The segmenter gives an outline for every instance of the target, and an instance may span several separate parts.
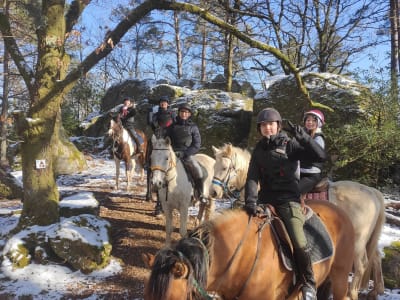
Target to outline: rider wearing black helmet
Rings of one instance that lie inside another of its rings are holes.
[[[151,126],[153,130],[153,131],[157,138],[164,137],[165,137],[167,128],[172,125],[173,122],[176,117],[173,111],[169,109],[170,100],[168,96],[161,96],[159,100],[159,104],[158,111],[154,114],[152,115]]]
[[[310,255],[310,249],[307,244],[303,229],[305,219],[300,202],[299,179],[297,175],[298,161],[305,157],[315,161],[322,161],[326,159],[325,153],[301,127],[290,123],[289,131],[293,134],[294,138],[290,138],[282,130],[282,118],[278,111],[272,108],[265,108],[257,115],[257,129],[262,137],[256,145],[251,157],[245,188],[245,210],[251,215],[257,215],[258,211],[257,204],[269,204],[273,205],[285,224],[294,247],[294,255],[297,267],[297,271],[302,284],[303,299],[316,299],[316,290]],[[258,193],[258,186],[261,187]]]
[[[168,96],[161,96],[159,99],[158,111],[153,114],[151,111],[151,116],[149,117],[150,121],[150,125],[154,133],[157,138],[165,138],[167,131],[168,127],[172,125],[176,116],[174,112],[169,109],[170,100]],[[149,168],[147,179],[147,190],[146,199],[149,201],[151,198],[151,183],[150,179],[151,177],[149,173],[151,171]],[[157,200],[154,213],[155,216],[160,216],[162,213],[162,209],[160,201],[157,196]],[[150,158],[151,149],[152,147],[151,142],[148,147],[148,153],[147,157]]]
[[[203,172],[199,164],[193,155],[197,153],[201,146],[201,136],[198,127],[191,118],[192,112],[191,106],[187,103],[184,103],[178,106],[178,114],[173,125],[168,128],[167,133],[171,140],[173,149],[179,158],[181,158],[187,170],[191,173],[194,183],[195,196],[199,201],[204,201],[203,194],[204,185],[203,180]]]

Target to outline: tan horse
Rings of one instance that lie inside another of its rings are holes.
[[[161,250],[154,256],[148,254],[142,256],[146,264],[151,267],[151,273],[149,279],[145,283],[144,300],[168,300],[213,299],[210,295],[216,294],[220,299],[270,300],[299,299],[301,293],[298,284],[293,285],[294,273],[284,267],[278,251],[278,244],[270,224],[271,219],[256,217],[251,218],[241,209],[227,211],[208,222],[202,223],[190,236],[180,240],[174,248],[165,248]],[[332,256],[321,260],[313,265],[316,282],[318,287],[324,286],[327,282],[331,283],[332,296],[334,300],[345,300],[348,287],[348,275],[352,267],[354,248],[354,232],[352,224],[347,215],[336,206],[327,202],[318,201],[311,201],[310,206],[323,222],[332,241],[333,247]],[[329,289],[322,287],[318,292],[319,299],[329,299]]]
[[[180,227],[179,231],[182,237],[187,234],[187,228],[188,208],[192,202],[193,188],[182,162],[176,156],[171,145],[171,140],[167,137],[157,139],[154,134],[152,137],[151,167],[152,177],[151,179],[153,187],[158,191],[159,198],[163,209],[166,220],[166,244],[170,244],[171,240],[172,229],[173,210],[176,209],[180,215]],[[208,186],[210,187],[213,174],[214,159],[204,154],[197,154],[193,157],[207,170],[207,177],[205,181],[204,197],[209,198]]]
[[[378,190],[356,182],[346,181],[331,182],[328,193],[330,201],[336,204],[347,212],[352,222],[355,229],[355,246],[354,275],[350,286],[349,293],[351,299],[358,299],[358,293],[361,288],[368,288],[368,281],[372,275],[372,279],[374,283],[374,289],[369,293],[369,297],[376,298],[378,294],[383,294],[384,290],[384,286],[381,267],[381,258],[378,249],[378,242],[385,220],[385,208],[383,195]],[[221,198],[224,194],[226,190],[231,191],[236,189],[244,192],[244,188],[247,174],[248,164],[250,160],[250,154],[245,150],[235,147],[230,144],[226,144],[221,148],[212,147],[216,160],[214,167],[214,176],[213,185],[210,189],[211,195],[216,198]]]
[[[125,171],[127,183],[126,189],[129,190],[130,188],[133,173],[138,165],[140,169],[140,177],[142,181],[144,178],[144,166],[146,159],[145,155],[147,146],[147,139],[143,131],[136,129],[137,134],[141,136],[143,140],[143,144],[142,147],[144,151],[141,153],[136,153],[136,144],[133,140],[128,132],[122,125],[121,121],[117,118],[115,119],[111,119],[109,129],[107,133],[111,137],[113,142],[112,147],[112,151],[116,167],[116,184],[115,188],[119,190],[119,185],[120,165],[122,160],[125,164]]]

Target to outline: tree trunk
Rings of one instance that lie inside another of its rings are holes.
[[[397,80],[399,73],[399,26],[398,22],[399,18],[398,7],[398,0],[390,0],[390,14],[391,36],[391,87],[393,95],[398,95],[398,85]]]
[[[0,168],[4,168],[6,169],[9,165],[7,158],[7,129],[8,107],[9,80],[9,55],[6,47],[4,48],[3,71],[4,75],[3,76],[3,96],[1,109],[0,120]],[[6,1],[5,13],[7,17],[9,16],[8,11],[9,13],[9,1]]]
[[[176,46],[177,70],[177,78],[180,79],[181,79],[183,75],[182,64],[182,53],[180,36],[179,21],[179,16],[177,11],[174,11],[174,19],[175,39]]]

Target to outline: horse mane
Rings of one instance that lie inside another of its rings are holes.
[[[155,258],[148,284],[151,290],[152,299],[164,299],[166,291],[168,290],[172,276],[171,273],[174,268],[176,263],[184,263],[187,267],[189,271],[187,283],[188,285],[188,292],[187,299],[203,299],[202,295],[191,295],[194,285],[205,287],[207,283],[208,270],[209,266],[209,259],[208,250],[201,240],[198,238],[189,236],[179,240],[174,247],[167,247],[159,251],[155,257]]]
[[[220,149],[223,157],[227,157],[235,160],[234,162],[236,169],[245,170],[247,171],[248,167],[248,163],[250,160],[251,153],[246,149],[244,149],[231,145],[233,144],[224,144],[224,146]]]

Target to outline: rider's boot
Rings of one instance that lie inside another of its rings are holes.
[[[301,287],[303,297],[301,298],[304,300],[317,300],[316,293],[316,285],[313,272],[311,259],[310,254],[311,249],[307,247],[303,248],[295,248],[294,255],[296,260],[296,264],[298,268],[299,278],[302,282],[302,289]]]
[[[198,179],[194,179],[194,190],[195,198],[196,198],[202,203],[206,203],[207,201],[208,200],[204,197],[203,188],[204,190],[204,185],[203,178],[196,178]]]

